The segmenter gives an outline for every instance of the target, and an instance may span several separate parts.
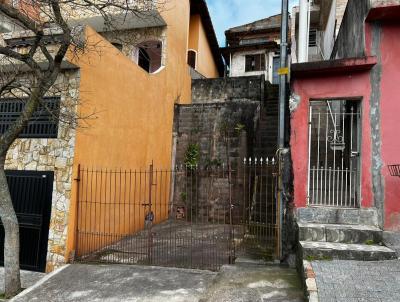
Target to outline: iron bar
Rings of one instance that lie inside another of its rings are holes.
[[[76,249],[78,261],[108,263],[145,264],[218,270],[224,264],[233,263],[237,253],[253,253],[265,256],[267,250],[274,259],[277,241],[279,218],[275,187],[277,166],[275,161],[248,158],[248,164],[239,165],[240,173],[228,166],[207,168],[197,167],[167,170],[154,168],[153,163],[147,170],[117,170],[80,168],[78,172],[80,178],[77,202],[77,214]],[[171,182],[174,182],[174,196],[170,196]],[[175,204],[171,209],[170,203]]]
[[[358,133],[360,128],[360,111],[354,109],[358,104],[358,102],[342,100],[331,100],[327,101],[311,101],[310,104],[309,130],[308,134],[309,138],[309,159],[308,163],[309,167],[308,180],[308,205],[323,206],[348,207],[359,207],[359,182],[360,172],[359,155],[358,151],[354,151],[355,145],[359,149],[360,138],[354,134]]]

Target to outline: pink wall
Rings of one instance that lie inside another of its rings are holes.
[[[369,120],[370,82],[369,71],[353,73],[314,78],[301,78],[297,77],[292,84],[292,89],[300,98],[300,103],[296,110],[291,114],[291,145],[294,175],[294,200],[296,207],[306,207],[307,189],[308,161],[308,133],[309,99],[342,98],[340,99],[353,98],[359,98],[362,103],[362,152],[361,156],[362,162],[362,173],[361,177],[362,193],[362,207],[368,207],[372,206],[372,191],[370,167],[371,159],[371,146]]]
[[[362,148],[361,152],[362,166],[361,184],[362,194],[362,207],[373,207],[373,198],[371,174],[371,153],[370,108],[369,104],[371,92],[370,75],[369,71],[314,78],[310,77],[304,78],[297,77],[292,84],[292,89],[294,93],[300,96],[301,101],[297,109],[291,115],[291,143],[294,173],[295,205],[299,207],[306,207],[308,162],[308,125],[309,99],[340,98],[347,98],[354,97],[362,99]],[[366,34],[365,39],[367,56],[375,55],[380,56],[382,70],[380,91],[381,95],[380,103],[381,139],[382,144],[381,151],[383,167],[381,172],[384,178],[385,229],[400,230],[400,178],[390,177],[387,165],[394,164],[400,164],[400,141],[399,137],[400,121],[400,58],[399,54],[400,46],[400,24],[381,23],[380,49],[378,54],[372,53],[372,26],[366,22]]]
[[[382,171],[385,181],[385,229],[400,230],[400,178],[396,178],[389,175],[387,165],[394,164],[400,164],[400,85],[400,41],[399,37],[400,33],[400,24],[382,24],[381,41],[381,56],[382,68],[381,91],[381,120],[382,142],[382,155],[383,167]]]

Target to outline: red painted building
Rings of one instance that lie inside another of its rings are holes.
[[[350,0],[347,7],[341,26],[332,48],[329,60],[293,64],[291,71],[291,84],[292,94],[290,102],[291,116],[291,129],[290,144],[293,163],[294,181],[294,203],[297,208],[310,207],[345,208],[376,208],[379,226],[387,230],[400,230],[400,179],[390,175],[388,165],[400,164],[400,24],[400,1],[384,1]],[[329,29],[329,23],[333,20],[327,20],[324,27]]]

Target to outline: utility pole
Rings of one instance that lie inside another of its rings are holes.
[[[281,26],[281,32],[280,55],[280,59],[279,82],[279,125],[278,146],[280,149],[285,147],[285,120],[286,112],[285,114],[286,106],[287,86],[288,64],[288,22],[289,18],[288,13],[288,0],[282,0]]]
[[[285,147],[285,129],[286,123],[285,119],[286,115],[287,78],[289,70],[288,65],[288,23],[289,19],[288,12],[288,0],[282,0],[281,27],[280,59],[279,80],[279,114],[278,151],[278,160],[279,172],[278,187],[279,227],[279,243],[279,257],[283,257],[283,234],[282,230],[283,226],[284,201],[283,182],[282,183],[281,153]]]

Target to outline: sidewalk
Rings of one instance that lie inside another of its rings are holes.
[[[272,302],[303,302],[303,294],[300,281],[295,270],[281,267],[249,264],[230,266],[224,266],[220,273],[205,271],[155,267],[118,265],[90,265],[76,264],[67,266],[54,274],[46,277],[37,284],[11,300],[15,302],[31,301],[46,302],[70,302],[74,301],[85,302],[115,302],[119,301],[134,302],[239,302],[267,301]]]
[[[400,261],[398,260],[372,262],[362,261],[347,261],[335,260],[333,261],[315,261],[311,262],[312,267],[315,274],[315,278],[318,294],[319,302],[396,302],[400,301]]]
[[[39,281],[39,280],[45,276],[45,273],[27,271],[23,270],[21,272],[21,284],[22,288],[28,288],[30,287]],[[3,294],[4,292],[4,267],[0,267],[0,293]]]

